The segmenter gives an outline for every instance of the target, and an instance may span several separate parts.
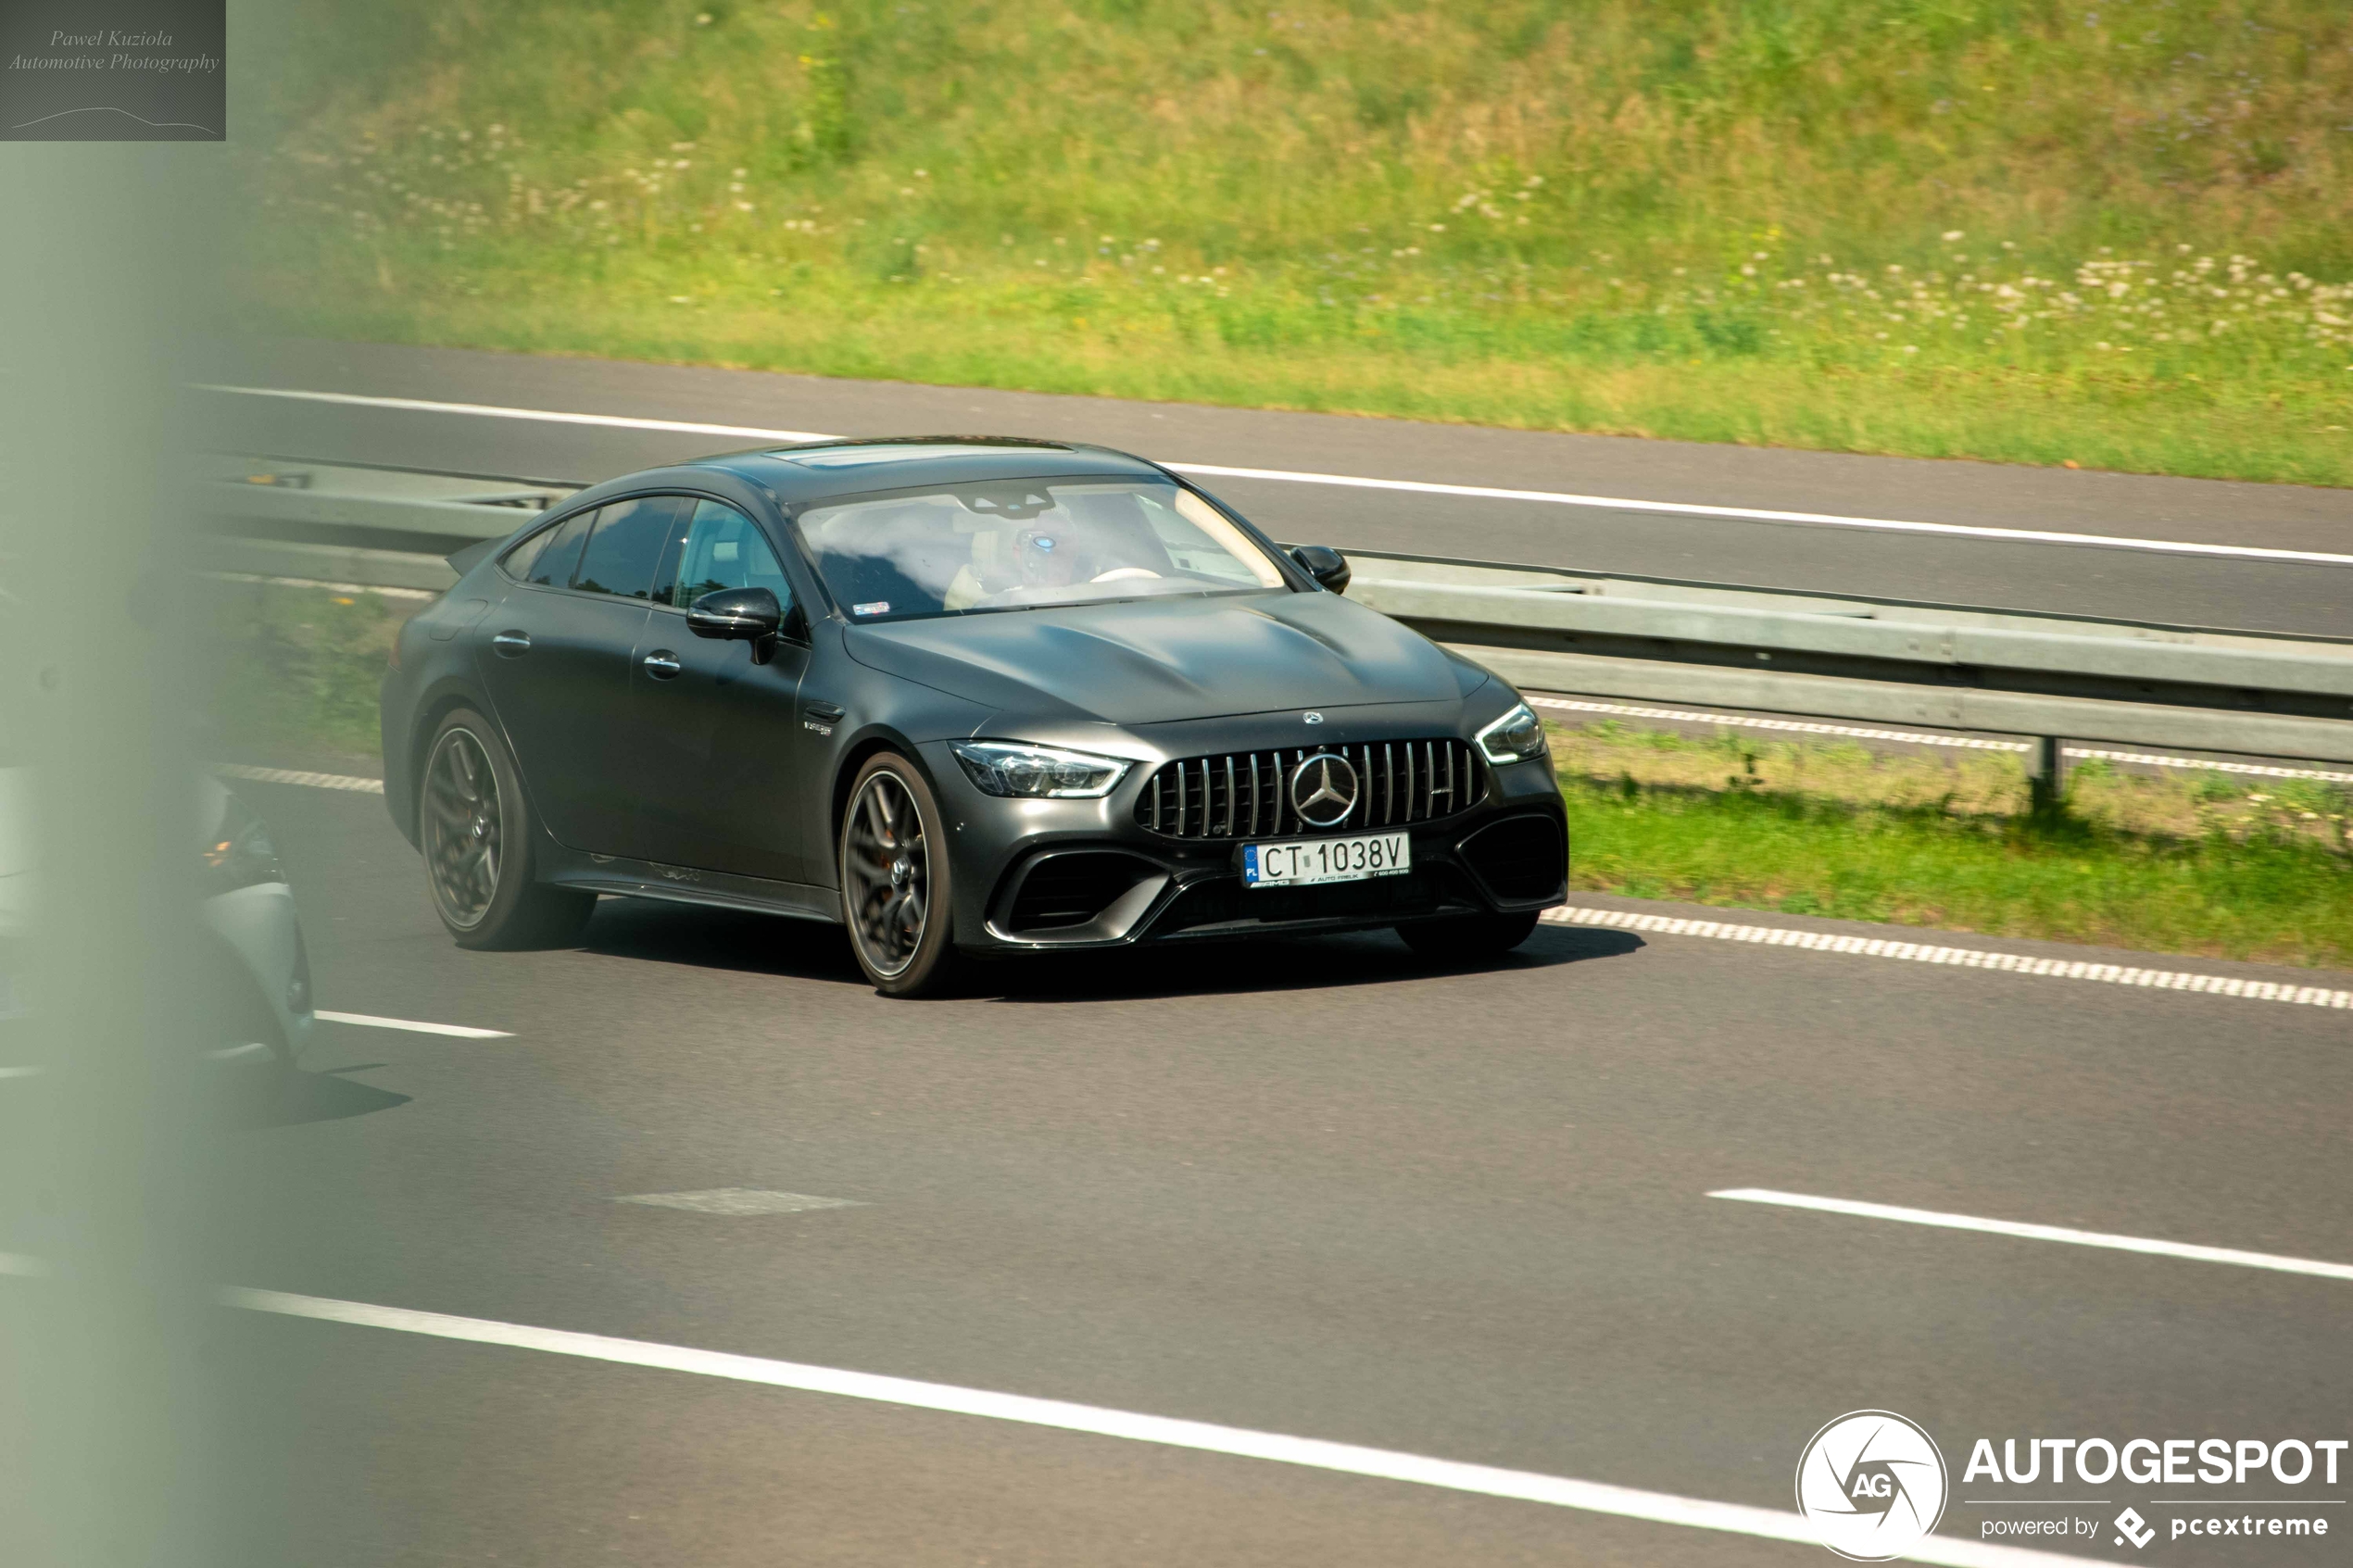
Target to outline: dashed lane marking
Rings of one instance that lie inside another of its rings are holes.
[[[2017,1237],[2353,1281],[2353,1265],[2249,1251],[1999,1220],[1867,1202],[1752,1188],[1709,1192],[1710,1198]]]
[[[2026,753],[2033,749],[2032,743],[1847,725],[1546,696],[1531,696],[1527,699],[1533,707],[1714,724],[1730,727],[1883,740],[1947,747]],[[2302,778],[2353,784],[2353,772],[2312,770],[2095,748],[2061,747],[2064,757],[2084,759],[2102,759],[2160,767],[2196,769],[2268,777]]]
[[[1541,503],[1574,507],[2027,543],[2081,546],[2149,552],[2331,565],[2353,565],[2353,555],[2059,532],[1862,518],[1834,514],[1667,502],[1524,489],[1466,485],[1164,460],[1162,466],[1191,474],[1408,493]],[[604,427],[710,434],[789,442],[837,439],[817,433],[314,391],[199,383],[195,390],[393,409]]]
[[[221,776],[252,781],[369,793],[383,794],[385,786],[381,779],[227,763],[213,764],[213,771]]]
[[[1288,1464],[1648,1521],[1812,1545],[1818,1539],[1796,1513],[1322,1440],[937,1383],[635,1340],[271,1291],[234,1289],[223,1293],[228,1304],[262,1311],[682,1373]],[[1963,1568],[2044,1568],[2093,1561],[1944,1537],[1930,1537],[1906,1555],[1912,1561]]]
[[[2336,1009],[2353,1008],[2353,991],[2236,977],[2158,970],[1877,938],[1562,905],[1542,912],[1547,923],[1613,928],[1982,970]]]
[[[512,1038],[512,1032],[419,1021],[413,1021],[321,1010],[313,1015],[319,1020],[359,1026],[390,1029],[431,1035],[472,1039]]]

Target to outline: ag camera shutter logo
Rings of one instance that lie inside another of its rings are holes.
[[[1948,1474],[1941,1452],[1925,1430],[1901,1415],[1882,1411],[1859,1411],[1839,1417],[1818,1430],[1805,1447],[1796,1473],[1797,1508],[1824,1546],[1839,1556],[1859,1562],[1886,1562],[1906,1553],[1934,1530],[1948,1499]]]

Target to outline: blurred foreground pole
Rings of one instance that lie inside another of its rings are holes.
[[[8,1022],[11,1073],[0,1079],[0,1561],[12,1568],[180,1568],[220,1562],[224,1435],[209,1419],[205,1369],[229,1323],[211,1299],[209,1183],[219,1126],[201,1102],[195,714],[204,692],[165,478],[173,461],[169,388],[195,334],[211,330],[212,217],[225,148],[218,144],[0,143],[0,765],[13,769],[37,854],[30,917],[6,936],[30,1011]]]

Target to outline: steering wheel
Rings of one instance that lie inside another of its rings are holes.
[[[1161,580],[1161,574],[1149,569],[1132,566],[1110,569],[1090,579],[1089,583],[1101,583],[1126,580],[1143,579]]]

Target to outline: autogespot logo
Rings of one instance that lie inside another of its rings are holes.
[[[1860,1562],[1884,1562],[1906,1553],[1935,1528],[1946,1503],[1949,1479],[1942,1454],[1926,1431],[1903,1416],[1881,1411],[1860,1411],[1837,1418],[1816,1433],[1802,1453],[1796,1475],[1797,1507],[1823,1544],[1837,1555]]]

